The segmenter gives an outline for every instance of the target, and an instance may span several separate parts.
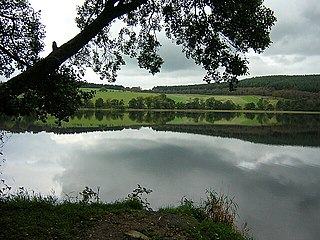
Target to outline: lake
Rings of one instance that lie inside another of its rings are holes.
[[[250,233],[257,239],[265,240],[284,239],[302,239],[307,240],[318,239],[320,232],[320,127],[319,115],[254,115],[210,113],[189,113],[188,115],[167,113],[137,113],[123,113],[114,118],[104,112],[97,120],[97,113],[91,114],[90,125],[84,115],[73,118],[70,123],[59,128],[53,124],[42,125],[23,122],[8,123],[2,122],[1,129],[7,129],[10,124],[11,132],[3,150],[6,160],[3,165],[1,178],[6,179],[7,183],[15,188],[22,186],[29,190],[46,194],[54,193],[58,196],[76,196],[86,185],[95,190],[100,186],[100,198],[105,201],[112,201],[125,198],[139,184],[154,191],[147,197],[153,209],[170,205],[178,205],[183,197],[199,202],[205,198],[206,189],[232,196],[239,206],[239,226],[246,221],[251,229]]]

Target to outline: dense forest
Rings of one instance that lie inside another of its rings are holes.
[[[86,88],[90,88],[94,89],[97,88],[111,90],[120,90],[124,91],[127,89],[124,86],[120,85],[103,84],[90,83],[86,83],[81,87]]]
[[[265,76],[250,78],[242,80],[235,86],[236,90],[232,92],[229,91],[228,83],[212,84],[185,85],[175,86],[159,86],[155,87],[150,91],[158,93],[190,93],[215,94],[238,95],[248,94],[251,95],[266,95],[270,96],[275,95],[286,95],[291,93],[291,95],[318,95],[320,91],[320,75],[299,75],[293,76],[281,75],[276,76]]]

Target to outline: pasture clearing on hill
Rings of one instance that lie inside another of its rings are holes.
[[[266,99],[273,105],[277,104],[278,98],[263,96],[249,95],[238,96],[218,95],[194,94],[166,94],[167,97],[173,100],[177,103],[179,102],[186,103],[191,100],[197,98],[204,101],[209,98],[214,97],[216,100],[224,102],[230,99],[234,104],[239,105],[243,107],[248,103],[252,103],[256,104],[262,98]],[[119,100],[123,99],[125,106],[128,106],[129,101],[134,98],[140,97],[157,96],[161,94],[153,93],[138,92],[122,91],[112,90],[104,91],[100,91],[100,89],[83,89],[88,91],[92,90],[96,90],[96,94],[92,100],[94,103],[98,98],[102,98],[104,101],[108,99],[115,99]]]

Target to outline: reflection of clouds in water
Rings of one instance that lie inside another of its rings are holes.
[[[82,189],[87,185],[93,187],[99,185],[101,189],[102,199],[113,200],[124,197],[135,188],[137,183],[155,190],[148,198],[153,206],[163,206],[176,203],[184,196],[194,199],[199,199],[204,196],[205,190],[210,188],[233,195],[240,206],[240,215],[243,220],[247,220],[255,232],[259,232],[259,239],[311,239],[318,231],[314,223],[319,220],[319,193],[318,188],[320,179],[318,157],[320,152],[318,148],[285,147],[254,144],[237,140],[186,134],[154,132],[148,128],[140,131],[125,130],[117,133],[99,133],[95,140],[91,135],[85,141],[91,141],[90,151],[81,144],[74,145],[72,158],[64,159],[62,163],[66,170],[57,178],[61,183],[65,192]],[[309,203],[314,206],[311,213]]]
[[[50,194],[52,189],[59,195],[62,187],[54,180],[54,176],[61,172],[63,170],[59,162],[59,160],[64,149],[60,147],[50,139],[50,134],[42,132],[35,134],[30,133],[20,134],[13,134],[5,147],[5,156],[7,160],[4,169],[3,174],[1,177],[5,179],[7,183],[15,189],[20,186],[22,186],[29,190],[33,190],[36,192],[40,192],[44,194]]]
[[[319,156],[320,148],[313,148],[270,146],[246,142],[239,140],[169,132],[155,132],[147,127],[140,130],[125,130],[118,132],[99,132],[69,135],[42,134],[34,136],[30,135],[24,139],[24,134],[14,140],[20,144],[24,144],[15,155],[17,162],[13,161],[12,166],[18,168],[11,172],[22,177],[26,176],[26,172],[34,174],[41,182],[31,181],[34,186],[47,184],[47,189],[56,186],[61,187],[64,193],[77,192],[83,190],[85,186],[96,187],[101,186],[101,198],[107,201],[123,198],[135,188],[138,183],[155,191],[148,198],[154,207],[178,203],[183,196],[197,200],[204,196],[205,190],[211,188],[234,196],[240,207],[240,216],[249,223],[255,232],[259,232],[259,239],[313,239],[313,234],[319,234],[316,224],[319,220],[320,194],[318,188],[320,181]],[[24,161],[23,154],[35,156]],[[40,159],[47,159],[43,163]]]
[[[296,157],[296,154],[292,154],[291,152],[279,152],[281,153],[275,152],[270,152],[260,156],[253,162],[252,160],[248,159],[244,159],[243,161],[239,162],[238,166],[245,169],[252,170],[259,168],[260,166],[265,164],[270,165],[274,165],[272,164],[278,165],[282,165],[294,167],[295,166],[305,165],[306,164],[302,162],[304,161],[298,157]]]

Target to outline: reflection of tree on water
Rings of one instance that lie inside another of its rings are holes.
[[[217,121],[223,120],[224,119],[228,121],[229,121],[241,115],[241,113],[227,112],[209,112],[204,116],[206,116],[205,119],[207,122],[213,123]]]
[[[185,133],[190,133],[204,135],[239,139],[255,143],[259,143],[275,145],[307,146],[320,146],[320,127],[305,126],[295,127],[283,125],[261,126],[220,125],[214,125],[208,124],[206,125],[160,125],[152,127],[155,131],[165,131]]]
[[[260,124],[265,124],[269,123],[270,119],[272,119],[274,116],[274,114],[266,113],[259,113],[261,114],[257,114],[257,119]]]
[[[252,120],[255,119],[256,114],[252,113],[244,113],[245,118]]]
[[[320,120],[320,115],[316,114],[302,114],[294,114],[296,115],[290,114],[277,114],[276,116],[276,120],[281,123],[290,125],[299,126],[303,125],[304,126],[319,126]]]
[[[104,114],[103,111],[98,111],[100,110],[96,111],[95,112],[95,117],[98,121],[102,121],[103,119]]]
[[[144,112],[129,112],[129,116],[130,120],[135,121],[139,123],[142,123],[144,119]]]
[[[93,115],[99,121],[103,121],[104,117],[107,120],[124,120],[124,114],[128,114],[130,120],[138,123],[159,124],[165,124],[176,119],[181,119],[186,118],[191,119],[193,123],[197,123],[205,121],[212,123],[216,121],[223,120],[229,121],[241,115],[241,113],[221,112],[206,112],[208,113],[200,112],[185,112],[163,111],[132,111],[128,112],[118,111],[105,111],[101,110],[91,111],[85,110],[87,111],[78,111],[72,118],[72,120],[76,118],[80,120],[84,118],[85,119],[92,119]]]
[[[77,113],[72,116],[71,119],[75,119],[76,117],[78,120],[85,119],[90,120],[94,117],[93,116],[99,121],[101,121],[105,118],[107,120],[116,120],[121,119],[122,121],[124,117],[124,113],[120,111],[111,111],[95,110],[97,111],[91,110],[86,110],[82,111],[77,111]]]
[[[81,120],[83,116],[83,112],[82,111],[78,111],[74,114],[74,118],[75,117],[79,120]]]
[[[213,112],[174,112],[132,111],[134,112],[102,111],[80,111],[72,119],[76,120],[77,118],[84,119],[96,118],[101,121],[104,120],[120,120],[126,119],[123,123],[119,121],[120,126],[112,124],[112,128],[107,122],[102,122],[98,124],[78,124],[70,126],[66,125],[62,128],[57,125],[40,125],[31,118],[23,118],[14,121],[8,117],[0,115],[0,129],[4,129],[13,132],[24,132],[28,131],[37,132],[45,131],[59,133],[73,133],[77,132],[106,131],[122,130],[124,126],[131,127],[134,125],[156,125],[161,126],[161,130],[166,131],[178,131],[208,135],[237,138],[250,141],[271,144],[311,146],[320,146],[320,115],[314,114],[305,115],[299,114],[266,114]],[[221,121],[235,120],[233,124],[218,124]],[[239,123],[239,120],[246,122],[246,119],[251,119],[248,125]],[[257,125],[256,122],[260,122],[261,126]],[[192,124],[198,121],[198,124]],[[134,121],[139,124],[133,124]],[[249,124],[253,121],[253,125]],[[5,135],[1,132],[3,137]]]
[[[88,111],[84,111],[84,118],[89,120],[93,118],[91,117],[93,117],[95,112],[93,111],[95,110],[86,110]]]
[[[192,119],[193,122],[196,123],[203,121],[205,118],[205,113],[189,112],[180,112],[179,115],[180,118],[186,118],[184,117],[191,119]]]
[[[176,112],[149,112],[151,111],[146,112],[142,112],[138,111],[139,112],[129,112],[129,116],[130,120],[140,123],[147,122],[145,123],[154,124],[165,124],[169,122],[174,120],[176,116],[175,113]]]

